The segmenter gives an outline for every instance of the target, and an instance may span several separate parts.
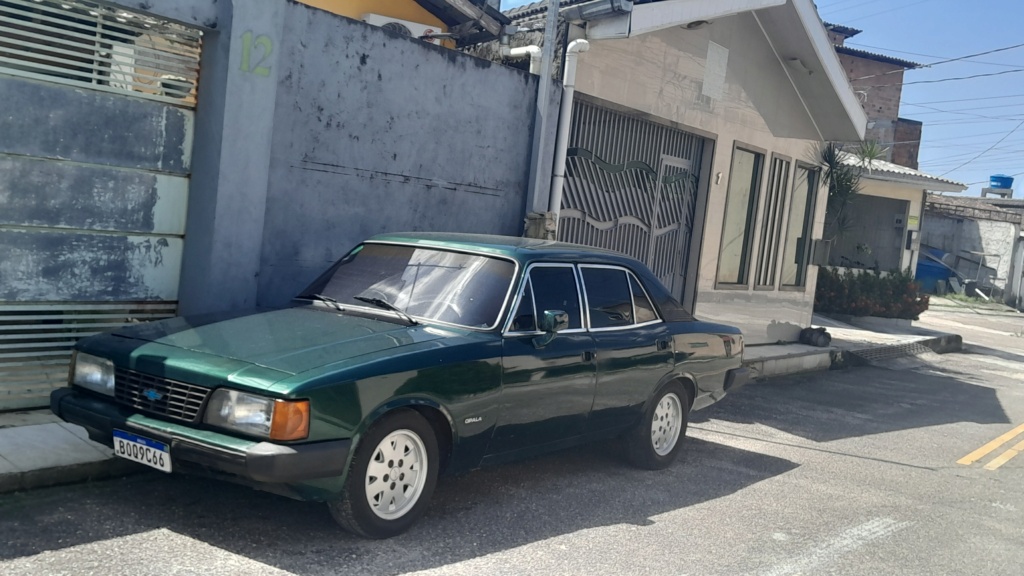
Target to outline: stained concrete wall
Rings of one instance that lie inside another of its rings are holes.
[[[193,112],[151,101],[83,89],[71,89],[46,82],[4,76],[0,80],[0,102],[4,102],[0,122],[0,301],[177,300],[193,121]]]
[[[922,244],[942,250],[954,256],[954,261],[947,263],[969,278],[975,278],[978,273],[977,256],[966,254],[965,250],[995,255],[985,257],[981,277],[990,279],[997,287],[1004,289],[1007,300],[1015,300],[1016,294],[1011,294],[1014,283],[1005,281],[1011,277],[1014,251],[1020,232],[1020,226],[1013,223],[965,218],[959,218],[926,209],[922,226]],[[960,263],[956,262],[955,257],[961,257]]]
[[[277,83],[259,282],[259,305],[281,305],[359,241],[378,233],[401,231],[453,231],[519,235],[522,231],[537,77],[474,57],[394,35],[380,29],[301,5],[286,5],[276,73]]]

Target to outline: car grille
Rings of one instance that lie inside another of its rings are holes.
[[[115,396],[116,400],[145,412],[187,422],[196,422],[203,404],[210,389],[124,369],[118,367],[115,372]]]

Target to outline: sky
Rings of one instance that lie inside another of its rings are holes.
[[[1024,192],[1024,46],[963,60],[905,72],[900,117],[924,122],[919,162],[922,171],[970,185],[965,195],[978,196],[992,174],[1016,175],[1015,189]],[[1023,44],[1024,0],[816,0],[822,20],[859,29],[864,31],[845,43],[852,47],[888,55],[925,65],[947,59]],[[502,0],[502,10],[525,4],[530,0]],[[947,79],[990,74],[999,74],[953,81]]]

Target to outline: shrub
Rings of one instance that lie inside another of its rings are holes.
[[[877,272],[867,271],[857,274],[850,270],[841,273],[837,270],[825,267],[819,268],[814,308],[817,312],[843,314],[855,316],[873,316],[916,320],[922,312],[928,309],[929,297],[920,293],[920,286],[913,278],[909,271],[893,272],[885,276]]]

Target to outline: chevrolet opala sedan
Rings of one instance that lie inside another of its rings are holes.
[[[697,321],[685,312],[643,264],[616,253],[569,244],[510,237],[443,234],[400,234],[374,237],[353,249],[297,297],[292,307],[268,312],[180,318],[128,326],[78,342],[67,386],[52,393],[51,408],[62,419],[85,427],[92,439],[113,447],[116,455],[162,471],[205,474],[300,499],[326,502],[334,518],[345,528],[364,537],[385,538],[405,531],[425,512],[440,474],[460,472],[595,440],[623,437],[632,463],[651,470],[670,466],[681,450],[690,411],[706,407],[749,379],[741,360],[744,339],[735,327]]]

